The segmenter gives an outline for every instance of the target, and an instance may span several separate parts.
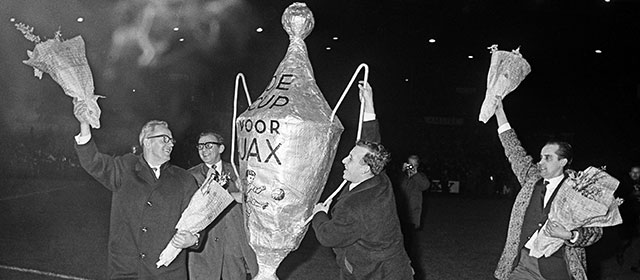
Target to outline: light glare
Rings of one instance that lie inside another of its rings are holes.
[[[429,39],[428,42],[431,43],[435,43],[436,41],[436,40],[432,38],[433,39]]]
[[[602,51],[598,49],[599,50],[595,50],[595,53],[600,54],[602,53]]]
[[[260,27],[256,29],[256,32],[260,33],[263,32],[263,28]]]
[[[471,55],[468,56],[469,59],[473,59],[474,57]]]
[[[84,20],[84,18],[82,17],[78,17],[77,20],[77,22],[82,23]]]
[[[174,27],[173,30],[175,32],[179,31],[179,27]]]
[[[335,41],[339,40],[338,39],[338,37],[333,37],[332,39]]]

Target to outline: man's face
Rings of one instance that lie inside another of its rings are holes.
[[[413,169],[417,169],[419,165],[419,163],[417,159],[413,158],[408,158],[407,162],[415,168]]]
[[[632,168],[629,174],[632,180],[635,181],[639,181],[640,179],[640,167],[636,167]]]
[[[358,183],[362,181],[365,177],[369,170],[369,166],[364,163],[363,158],[368,152],[366,148],[359,146],[355,146],[351,151],[348,156],[343,159],[342,162],[345,167],[343,174],[343,179],[349,181],[353,183]]]
[[[543,178],[548,179],[553,178],[559,176],[563,173],[563,167],[567,164],[567,159],[560,159],[556,153],[559,147],[557,144],[548,144],[543,147],[540,154],[541,158],[538,164]]]
[[[224,144],[212,144],[214,145],[209,144],[210,148],[205,147],[204,144],[213,142],[218,143],[218,139],[212,135],[205,135],[199,138],[198,143],[202,148],[198,150],[201,160],[205,163],[211,165],[215,164],[220,161],[220,156],[224,150]]]
[[[143,149],[145,158],[152,164],[162,164],[170,160],[170,155],[174,146],[173,139],[171,131],[167,128],[162,126],[156,126],[154,130],[146,136],[146,139],[144,139],[144,145]]]

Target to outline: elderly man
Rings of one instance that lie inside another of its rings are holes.
[[[199,135],[196,147],[202,162],[188,170],[196,179],[199,185],[203,183],[210,169],[214,169],[214,176],[229,176],[229,180],[223,187],[237,199],[206,229],[201,251],[194,251],[189,253],[188,263],[190,279],[221,279],[228,280],[249,279],[257,274],[258,269],[255,254],[248,244],[243,222],[242,205],[238,203],[242,201],[242,195],[238,186],[240,186],[231,164],[221,160],[221,155],[225,149],[223,136],[213,131],[205,131]]]
[[[75,137],[76,143],[75,147],[82,167],[99,182],[112,193],[108,255],[108,279],[187,279],[186,254],[183,250],[169,266],[157,268],[156,264],[162,251],[170,241],[176,248],[189,248],[198,242],[197,236],[187,232],[176,232],[175,226],[197,188],[195,179],[183,169],[169,163],[171,152],[175,142],[166,122],[153,120],[144,125],[139,135],[139,143],[142,148],[142,155],[126,154],[122,156],[113,157],[99,152],[91,136],[89,123],[81,117],[85,107],[79,106],[75,113],[80,123],[80,134]]]
[[[509,226],[506,243],[494,275],[497,279],[508,279],[512,280],[521,279],[572,279],[581,280],[586,279],[586,262],[585,247],[597,242],[602,236],[602,228],[579,228],[570,232],[557,222],[552,221],[543,229],[547,235],[565,240],[565,244],[555,253],[548,257],[535,258],[529,255],[529,251],[535,239],[547,220],[551,205],[559,188],[564,187],[562,183],[565,178],[564,169],[568,167],[572,159],[572,148],[567,142],[550,141],[543,147],[540,153],[541,160],[536,165],[526,153],[508,122],[500,101],[496,114],[499,126],[498,131],[505,153],[522,188],[518,194],[513,206]]]
[[[331,216],[327,213],[329,205],[317,204],[314,209],[314,216],[312,224],[318,240],[324,246],[333,248],[340,271],[340,279],[412,279],[413,272],[410,265],[410,261],[403,247],[403,239],[397,214],[393,190],[389,179],[383,169],[390,159],[390,155],[379,142],[380,137],[376,121],[366,121],[363,127],[363,137],[343,160],[344,168],[343,178],[351,183],[343,189],[331,211]],[[375,120],[371,86],[360,84],[360,95],[365,103],[365,120]]]

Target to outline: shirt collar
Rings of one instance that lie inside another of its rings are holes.
[[[209,168],[213,168],[213,166],[215,166],[215,170],[217,171],[221,171],[221,165],[222,161],[221,160],[216,163],[212,165],[210,165],[206,163],[204,164]]]
[[[564,177],[564,174],[562,174],[553,178],[547,179],[543,179],[549,182],[548,186],[547,184],[547,189],[555,189],[560,183]]]

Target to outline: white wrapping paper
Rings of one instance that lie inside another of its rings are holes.
[[[490,67],[487,79],[487,88],[484,100],[481,109],[479,120],[485,123],[495,114],[498,100],[496,97],[503,98],[518,87],[521,81],[531,72],[531,68],[529,64],[522,56],[519,51],[519,48],[510,52],[497,50],[497,44],[490,47],[492,55]]]

